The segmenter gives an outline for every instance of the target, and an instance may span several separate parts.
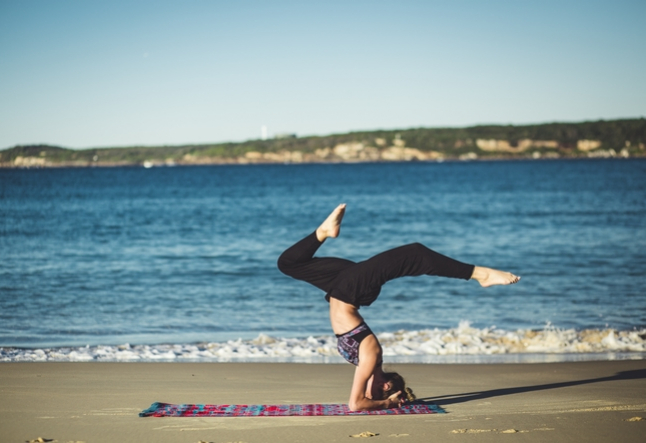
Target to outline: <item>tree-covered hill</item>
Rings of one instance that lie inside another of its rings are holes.
[[[573,123],[553,123],[530,125],[487,125],[459,128],[418,128],[387,130],[362,131],[323,136],[287,137],[231,143],[145,147],[141,146],[85,149],[75,150],[45,145],[17,146],[0,152],[0,165],[6,167],[88,166],[200,164],[226,163],[385,161],[496,158],[563,158],[588,156],[646,156],[646,118]]]

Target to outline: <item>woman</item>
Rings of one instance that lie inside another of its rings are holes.
[[[296,279],[305,281],[325,291],[329,303],[331,327],[338,338],[338,348],[341,355],[356,367],[348,406],[352,410],[369,410],[394,408],[415,399],[410,389],[405,387],[404,379],[396,373],[385,373],[382,368],[382,349],[377,339],[359,313],[360,306],[368,306],[377,298],[383,284],[390,280],[405,276],[435,275],[446,277],[476,280],[484,287],[517,283],[520,278],[511,273],[462,263],[433,251],[418,243],[411,244],[390,250],[358,263],[338,258],[315,258],[314,254],[326,239],[338,237],[346,205],[341,203],[314,232],[285,251],[278,260],[278,267],[283,273]]]

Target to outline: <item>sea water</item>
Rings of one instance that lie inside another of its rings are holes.
[[[327,305],[320,290],[279,273],[275,260],[285,248],[312,232],[336,205],[344,201],[348,206],[340,237],[325,242],[318,254],[360,260],[403,243],[420,242],[437,251],[466,262],[509,270],[523,277],[518,285],[482,289],[477,283],[433,277],[406,278],[387,283],[375,304],[360,311],[382,342],[387,360],[420,362],[462,356],[493,361],[497,355],[528,356],[545,362],[556,355],[580,358],[643,358],[646,348],[646,160],[497,161],[478,162],[200,166],[148,168],[0,169],[0,360],[254,361],[340,361],[329,325]]]

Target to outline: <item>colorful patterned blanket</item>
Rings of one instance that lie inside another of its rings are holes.
[[[138,415],[142,417],[222,417],[259,416],[328,416],[351,415],[397,415],[445,413],[443,409],[436,405],[422,402],[407,404],[399,408],[374,411],[350,411],[346,404],[313,404],[291,405],[219,405],[175,404],[162,403],[156,402]]]

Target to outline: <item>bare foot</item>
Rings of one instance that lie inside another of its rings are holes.
[[[498,285],[507,285],[517,283],[520,279],[520,277],[508,272],[489,268],[476,266],[474,270],[471,278],[477,280],[482,287],[486,287]]]
[[[317,239],[322,242],[329,237],[334,238],[338,236],[340,232],[340,226],[345,212],[346,204],[340,204],[326,219],[317,229],[316,232]]]

